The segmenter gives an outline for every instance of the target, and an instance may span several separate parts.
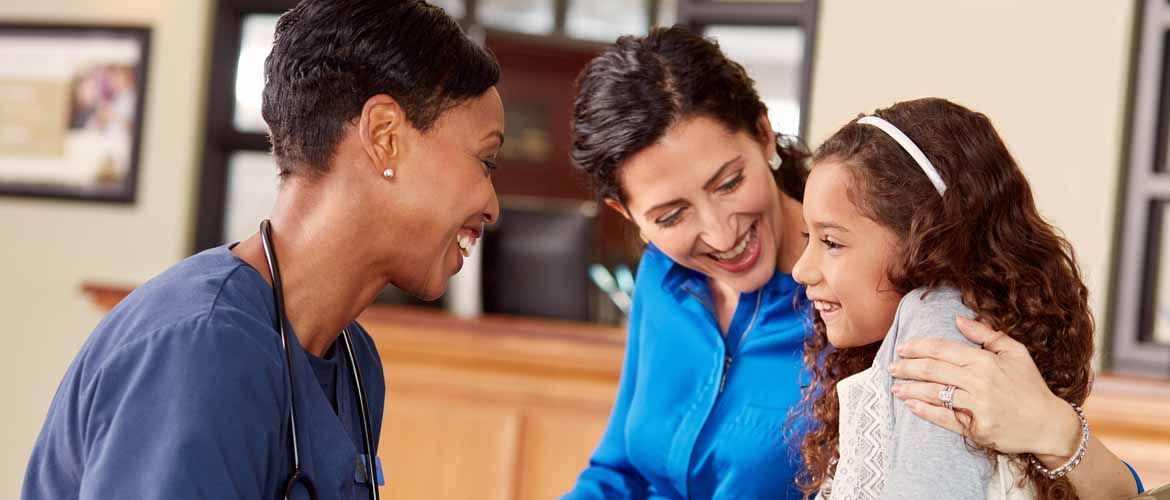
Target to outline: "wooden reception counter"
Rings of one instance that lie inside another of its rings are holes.
[[[570,487],[603,433],[620,374],[625,335],[619,329],[532,319],[486,317],[471,321],[454,319],[440,312],[374,307],[359,319],[376,341],[387,377],[388,397],[380,453],[389,472],[389,499],[555,499]]]
[[[603,433],[619,378],[624,347],[624,332],[617,328],[547,320],[488,316],[471,320],[457,319],[438,310],[374,305],[359,320],[373,336],[383,360],[387,389],[387,401],[379,452],[388,477],[384,498],[406,500],[550,500],[569,489]],[[1085,409],[1096,433],[1122,457],[1135,466],[1150,485],[1170,482],[1170,383],[1101,376]],[[130,289],[89,285],[83,287],[102,308],[112,308]]]

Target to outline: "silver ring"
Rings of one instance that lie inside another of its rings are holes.
[[[953,402],[954,393],[956,388],[954,385],[947,385],[939,392],[938,397],[945,408],[954,411]]]

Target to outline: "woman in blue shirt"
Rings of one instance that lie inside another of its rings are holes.
[[[741,67],[725,59],[716,46],[677,27],[639,39],[626,37],[589,64],[581,76],[574,120],[573,160],[595,180],[594,187],[608,205],[634,222],[650,242],[639,267],[623,374],[607,433],[569,498],[799,498],[791,480],[800,463],[783,436],[790,408],[799,401],[805,319],[792,277],[776,269],[790,269],[804,248],[800,203],[805,177],[804,152],[792,143],[778,145],[761,102]]]
[[[580,76],[574,114],[572,157],[603,202],[635,224],[649,243],[639,266],[623,371],[609,425],[589,464],[565,499],[654,498],[801,498],[795,483],[799,419],[790,419],[799,402],[802,379],[802,346],[807,330],[807,305],[789,273],[805,246],[801,216],[806,154],[795,142],[774,135],[763,104],[742,67],[726,58],[715,44],[677,27],[654,30],[646,37],[624,37],[588,64]],[[1134,486],[1126,471],[1093,468],[1082,471],[1103,479],[1092,485],[1116,485],[1120,476]],[[1015,405],[1015,401],[993,400],[996,405]]]

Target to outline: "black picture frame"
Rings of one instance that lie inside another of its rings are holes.
[[[136,198],[152,33],[149,26],[78,24],[48,24],[0,22],[0,59],[9,64],[21,57],[32,60],[40,51],[52,55],[42,65],[53,67],[58,74],[47,76],[29,67],[30,78],[22,80],[18,72],[0,76],[0,86],[11,85],[7,92],[0,87],[0,94],[13,101],[0,104],[10,111],[0,111],[0,122],[6,122],[7,136],[0,134],[0,196],[72,200],[132,205]],[[42,166],[74,170],[69,179],[59,172],[38,175],[27,173],[38,162],[45,162]],[[17,115],[22,104],[25,110],[23,124]],[[41,92],[45,100],[37,102],[34,94]],[[61,84],[65,93],[63,108],[60,99]],[[90,165],[94,172],[86,172],[84,165]],[[57,137],[59,125],[65,125]]]

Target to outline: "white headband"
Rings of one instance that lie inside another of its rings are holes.
[[[911,139],[895,126],[882,118],[875,116],[867,116],[858,120],[857,123],[871,125],[880,129],[892,138],[913,158],[941,196],[945,193],[947,187],[937,170],[923,152]]]

